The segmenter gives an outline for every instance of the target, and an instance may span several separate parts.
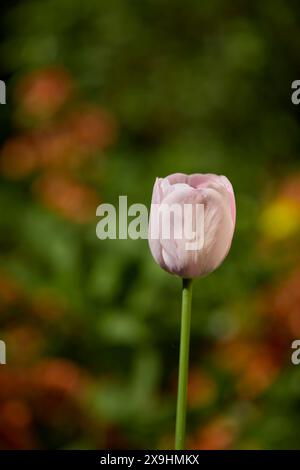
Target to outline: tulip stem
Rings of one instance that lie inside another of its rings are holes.
[[[179,365],[178,388],[176,422],[175,447],[176,450],[183,450],[185,446],[186,422],[187,396],[188,371],[189,361],[190,328],[191,320],[192,285],[192,279],[183,279],[182,301],[181,324],[180,344]]]

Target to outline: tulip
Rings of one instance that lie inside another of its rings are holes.
[[[150,214],[148,239],[151,252],[156,262],[166,271],[183,278],[180,345],[177,408],[176,417],[175,450],[184,450],[185,440],[187,395],[191,310],[193,279],[204,276],[212,272],[222,263],[229,251],[234,233],[236,214],[235,200],[232,185],[226,177],[212,174],[199,174],[187,175],[180,173],[176,173],[163,178],[157,178],[154,186]],[[190,231],[184,230],[187,225]],[[199,221],[198,214],[202,215]]]
[[[178,173],[162,178],[157,178],[153,190],[149,227],[149,246],[155,260],[164,270],[184,278],[195,278],[204,276],[215,270],[222,263],[230,248],[234,231],[236,214],[235,201],[232,185],[226,177],[209,174],[202,174],[186,175]],[[183,209],[178,216],[176,224],[178,229],[178,224],[183,226],[192,222],[189,218],[196,218],[197,205],[202,205],[204,209],[203,218],[195,229],[195,240],[199,239],[200,231],[203,235],[203,242],[201,248],[192,250],[186,248],[189,241],[183,234],[182,239],[176,239],[174,235],[174,224],[172,226],[173,230],[167,238],[163,238],[163,224],[170,208],[178,206]],[[184,206],[190,204],[192,213],[185,215]]]

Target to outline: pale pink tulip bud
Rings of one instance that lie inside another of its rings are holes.
[[[230,248],[235,227],[236,209],[233,188],[227,177],[210,174],[199,174],[187,175],[180,173],[176,173],[163,178],[157,178],[153,190],[148,235],[150,250],[155,260],[164,270],[184,278],[193,278],[205,276],[217,268],[225,258]]]

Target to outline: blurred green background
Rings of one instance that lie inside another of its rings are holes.
[[[155,177],[175,172],[209,172],[227,175],[234,185],[237,203],[237,227],[230,255],[216,272],[195,284],[193,305],[188,422],[188,447],[192,449],[263,449],[300,448],[300,367],[291,365],[291,342],[300,337],[300,136],[298,107],[291,104],[291,81],[300,78],[300,12],[297,0],[256,0],[246,5],[242,0],[171,0],[85,0],[30,0],[1,3],[0,78],[7,82],[7,105],[0,106],[0,337],[7,344],[7,365],[0,366],[0,449],[62,448],[119,449],[173,448],[180,317],[180,280],[162,271],[152,259],[145,240],[97,240],[95,208],[102,202],[117,204],[119,195],[128,195],[129,204],[140,202],[149,205]]]

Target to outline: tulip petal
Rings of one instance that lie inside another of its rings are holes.
[[[235,201],[232,185],[226,177],[210,174],[201,174],[185,175],[181,173],[176,173],[164,178],[157,178],[154,186],[150,216],[149,229],[149,243],[152,254],[157,263],[168,272],[184,277],[190,278],[204,276],[218,267],[226,256],[230,248],[235,225]],[[191,244],[185,229],[187,223],[192,224],[196,248],[191,249]],[[204,219],[197,220],[196,214],[200,203],[204,209]],[[189,212],[185,212],[185,204],[189,204]],[[156,239],[152,234],[152,228],[157,235]]]

